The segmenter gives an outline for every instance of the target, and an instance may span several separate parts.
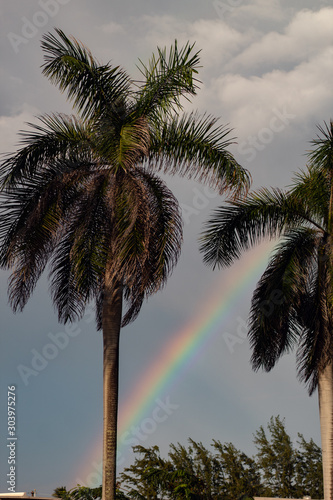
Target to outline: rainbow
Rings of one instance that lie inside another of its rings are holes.
[[[227,321],[244,294],[248,292],[249,285],[252,289],[261,272],[265,268],[269,254],[272,249],[272,243],[267,243],[247,253],[228,273],[223,273],[223,279],[219,276],[217,284],[210,297],[202,306],[197,314],[181,330],[174,333],[151,364],[139,378],[124,402],[120,404],[119,413],[118,437],[119,444],[118,451],[121,456],[125,448],[123,436],[129,434],[129,429],[139,424],[149,413],[156,404],[156,399],[174,384],[203,351],[205,345],[213,340],[214,336],[220,334],[223,327],[223,323]],[[76,476],[75,484],[84,484],[91,487],[101,485],[101,467],[102,437],[100,435],[97,441],[95,441],[84,462],[80,464]]]

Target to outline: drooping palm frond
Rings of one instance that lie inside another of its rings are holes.
[[[73,241],[75,238],[75,230],[67,228],[64,236],[60,240],[55,251],[52,255],[51,267],[49,275],[50,281],[50,289],[53,302],[58,315],[59,320],[65,323],[68,321],[76,321],[81,319],[85,309],[87,296],[79,292],[75,278],[75,274],[73,270],[73,261],[71,258],[71,252],[73,245]]]
[[[21,182],[26,178],[30,178],[35,175],[41,172],[45,172],[45,166],[48,165],[48,169],[54,169],[58,159],[74,156],[78,158],[82,157],[93,148],[92,139],[92,132],[88,122],[83,122],[75,117],[61,114],[39,116],[40,124],[29,124],[33,130],[21,132],[21,138],[22,148],[18,152],[13,155],[7,155],[2,165],[1,180],[2,187],[6,189]]]
[[[308,387],[309,394],[312,394],[317,387],[320,374],[331,361],[333,356],[333,340],[332,336],[333,320],[332,288],[331,273],[331,261],[328,241],[328,237],[326,236],[320,240],[316,255],[316,266],[313,273],[309,273],[307,290],[303,295],[303,299],[300,303],[297,312],[297,319],[302,329],[302,334],[297,352],[297,368],[299,377]]]
[[[59,195],[59,187],[61,183],[61,170],[55,163],[54,168],[49,169],[42,175],[38,174],[31,179],[25,179],[25,182],[9,189],[1,194],[3,210],[2,215],[3,221],[0,228],[0,235],[2,243],[0,254],[0,263],[2,267],[11,268],[15,270],[10,281],[10,302],[15,310],[23,308],[31,294],[52,253],[57,242],[57,236],[62,217],[62,207]],[[67,165],[64,172],[68,178]]]
[[[249,338],[252,351],[251,363],[254,370],[262,368],[269,372],[275,365],[282,355],[291,351],[299,340],[301,333],[301,328],[298,321],[298,312],[307,293],[310,270],[314,268],[314,258],[319,240],[316,232],[308,228],[302,229],[296,229],[287,233],[275,250],[265,271],[258,283],[253,295],[249,321]]]
[[[201,250],[204,254],[204,261],[213,266],[227,266],[240,257],[242,252],[257,244],[264,238],[275,238],[281,235],[286,227],[296,227],[300,223],[308,223],[308,213],[301,200],[287,194],[278,189],[269,190],[264,189],[250,194],[244,201],[229,202],[227,206],[218,208],[214,211],[213,216],[206,224],[206,228],[201,237]]]
[[[177,200],[173,194],[161,179],[151,173],[143,169],[139,172],[143,177],[149,186],[151,210],[151,242],[156,242],[151,249],[149,260],[154,271],[154,282],[158,283],[158,286],[163,286],[167,278],[172,272],[179,259],[183,237],[182,224],[182,219],[179,205]]]
[[[91,164],[76,162],[74,166],[72,162],[62,160],[57,160],[42,173],[35,174],[32,179],[25,178],[24,183],[9,188],[2,193],[4,208],[2,216],[4,220],[0,230],[1,241],[0,266],[15,269],[9,284],[10,301],[14,310],[23,308],[34,289],[38,279],[59,243],[59,238],[64,227],[64,219],[73,201],[82,175],[90,175]]]
[[[227,149],[235,140],[229,137],[231,130],[225,126],[216,126],[218,119],[208,115],[200,116],[196,113],[173,117],[158,124],[152,131],[150,154],[150,161],[154,168],[169,174],[184,176],[203,182],[222,192],[233,191],[236,196],[246,192],[250,184],[250,176],[246,170],[241,167]]]
[[[98,172],[83,179],[80,186],[72,197],[72,201],[64,215],[64,221],[62,227],[60,240],[54,252],[50,267],[50,274],[52,298],[61,321],[71,320],[81,318],[86,303],[95,298],[101,277],[105,271],[110,241],[110,226],[112,222],[108,208],[105,204],[105,194],[107,190],[106,176],[105,172]]]
[[[132,178],[126,177],[126,189],[122,189],[123,193],[130,193],[129,199],[126,195],[119,206],[120,196],[117,203],[117,234],[118,232],[116,255],[112,269],[114,275],[122,276],[125,300],[128,304],[128,308],[123,320],[123,326],[133,320],[140,311],[144,298],[158,291],[165,283],[171,273],[179,258],[182,239],[182,223],[178,203],[172,193],[160,179],[144,170],[138,169]],[[136,209],[129,218],[129,207],[135,203]]]

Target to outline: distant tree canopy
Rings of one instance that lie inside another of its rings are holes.
[[[234,500],[240,497],[246,492],[248,496],[253,496],[260,488],[260,474],[256,470],[255,461],[236,449],[231,443],[223,444],[217,441],[213,442],[213,452],[207,450],[201,443],[197,443],[190,439],[188,448],[180,445],[170,445],[169,459],[160,458],[158,446],[147,449],[141,446],[134,447],[134,452],[139,454],[141,458],[136,458],[135,463],[121,474],[121,486],[130,497],[152,500],[164,498],[173,499],[215,499],[219,498]]]
[[[232,443],[224,443],[213,440],[210,450],[190,438],[188,446],[171,444],[167,459],[160,456],[158,445],[147,448],[140,446],[134,446],[135,459],[133,464],[121,473],[118,482],[117,499],[122,500],[136,499],[141,500],[172,500],[176,499],[197,500],[248,500],[256,496],[298,498],[308,495],[315,499],[323,498],[323,491],[321,449],[312,440],[306,441],[302,434],[298,434],[298,439],[295,446],[286,431],[284,419],[277,416],[270,419],[266,429],[262,426],[255,432],[253,441],[257,449],[256,456],[250,457],[236,449]],[[101,488],[90,489],[79,485],[68,492],[65,487],[57,488],[54,495],[65,500],[95,500],[101,496]]]
[[[282,420],[278,417],[271,417],[270,422],[267,424],[268,436],[262,425],[254,436],[254,442],[258,451],[255,458],[256,464],[261,476],[262,496],[289,498],[303,498],[303,496],[308,495],[312,498],[323,498],[323,482],[321,448],[316,445],[312,439],[307,443],[302,434],[298,433],[297,447],[295,447],[285,429],[284,419]]]
[[[256,496],[301,498],[306,495],[316,498],[323,498],[321,450],[311,439],[308,443],[302,434],[298,434],[298,439],[295,446],[286,431],[284,420],[277,416],[270,419],[266,431],[262,425],[254,435],[254,443],[257,449],[256,455],[251,458],[241,451],[237,450],[233,444],[213,441],[211,450],[206,449],[203,445],[190,439],[188,447],[171,444],[167,460],[161,457],[157,445],[147,449],[139,445],[133,448],[136,457],[133,465],[125,469],[120,476],[121,488],[129,497],[148,500],[173,499],[233,500]]]

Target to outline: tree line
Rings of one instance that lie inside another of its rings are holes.
[[[117,495],[119,499],[158,500],[162,499],[221,500],[233,500],[251,498],[255,496],[293,498],[302,498],[307,495],[317,499],[323,498],[323,483],[321,449],[311,438],[308,442],[300,432],[295,444],[287,432],[284,419],[277,416],[270,419],[266,429],[263,425],[254,433],[253,442],[257,450],[256,454],[251,457],[239,450],[231,443],[223,443],[214,439],[209,449],[199,442],[189,439],[188,446],[171,443],[167,458],[162,457],[158,446],[144,447],[140,445],[133,447],[134,462],[119,475]],[[101,487],[93,489],[78,486],[69,492],[65,487],[55,489],[54,496],[67,500],[94,500],[101,497]]]

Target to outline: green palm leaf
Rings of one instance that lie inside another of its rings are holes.
[[[25,131],[21,132],[21,142],[23,146],[15,155],[8,155],[2,165],[2,180],[1,184],[9,189],[13,186],[22,181],[23,178],[27,178],[45,171],[45,165],[48,164],[48,169],[53,169],[57,168],[57,159],[70,159],[74,154],[75,158],[87,156],[92,150],[91,132],[88,122],[84,123],[75,117],[58,114],[46,115],[39,117],[41,124],[29,124],[33,131]]]
[[[305,296],[308,285],[308,279],[309,269],[314,268],[313,256],[316,252],[318,241],[317,233],[310,229],[296,229],[286,234],[272,256],[265,272],[262,276],[256,287],[252,300],[249,324],[249,337],[252,354],[251,360],[253,369],[263,368],[267,371],[271,370],[282,355],[291,351],[299,340],[301,330],[297,317]]]
[[[123,101],[129,94],[131,81],[127,74],[119,66],[113,67],[109,64],[101,65],[83,45],[73,38],[68,38],[62,30],[56,29],[57,37],[51,33],[45,35],[41,44],[45,55],[45,62],[43,66],[43,74],[49,78],[51,82],[59,86],[61,91],[67,90],[68,97],[84,118],[100,113],[106,108],[110,114],[117,106],[119,101]]]
[[[137,109],[139,113],[159,119],[161,119],[160,112],[164,120],[172,111],[176,111],[182,109],[180,98],[185,97],[188,101],[190,96],[195,96],[197,87],[194,75],[198,73],[199,61],[199,51],[193,53],[194,45],[188,43],[179,50],[177,39],[168,54],[166,49],[157,48],[158,53],[153,55],[147,66],[141,60],[139,68],[144,78],[144,83],[140,85],[140,88],[137,94]]]
[[[246,192],[250,183],[250,175],[242,169],[227,149],[235,141],[229,137],[231,130],[224,126],[216,126],[218,119],[208,115],[200,116],[196,113],[174,117],[158,124],[151,137],[150,158],[156,168],[168,174],[185,176],[206,183],[212,187],[217,188],[220,192],[233,191],[236,196]]]

